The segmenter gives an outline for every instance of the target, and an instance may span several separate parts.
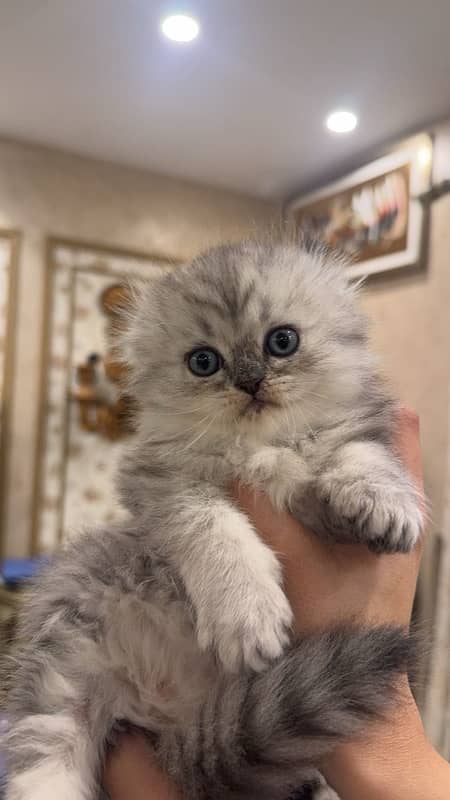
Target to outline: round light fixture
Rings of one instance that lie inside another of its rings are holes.
[[[432,155],[431,147],[425,145],[419,148],[417,156],[418,162],[420,166],[424,168],[428,167],[431,163]]]
[[[326,127],[331,131],[335,133],[348,133],[354,130],[358,123],[357,116],[352,112],[344,110],[337,110],[329,114],[326,119]]]
[[[166,17],[161,24],[162,31],[166,37],[173,41],[180,43],[187,43],[192,41],[198,36],[200,29],[199,23],[192,17],[186,15],[178,14]]]

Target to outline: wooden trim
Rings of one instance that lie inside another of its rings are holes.
[[[10,229],[0,229],[0,239],[9,241],[11,245],[11,251],[9,265],[6,331],[5,356],[2,395],[0,411],[1,421],[0,472],[0,558],[3,552],[4,543],[6,502],[9,475],[8,468],[10,461],[11,437],[11,412],[13,400],[14,384],[13,386],[16,346],[17,304],[19,255],[21,240],[20,232]]]
[[[169,257],[156,251],[151,253],[143,251],[129,249],[97,242],[67,238],[63,238],[50,235],[47,238],[47,256],[56,247],[66,247],[79,250],[84,249],[89,250],[112,257],[117,256],[127,258],[161,261],[171,265],[176,266],[183,262],[180,259]]]
[[[73,345],[74,333],[76,278],[76,270],[72,270],[70,276],[70,286],[69,299],[70,306],[69,319],[69,327],[67,335],[67,355],[68,361],[66,374],[65,389],[64,425],[62,447],[62,461],[61,468],[62,472],[61,493],[58,505],[58,521],[57,538],[58,546],[62,545],[64,528],[65,502],[65,498],[67,483],[67,463],[69,451],[70,425],[71,403],[70,396],[70,392],[73,364]]]
[[[51,256],[53,247],[49,238],[45,246],[45,272],[42,326],[40,356],[38,404],[38,425],[34,458],[33,488],[32,503],[32,518],[30,544],[29,548],[31,555],[38,555],[38,526],[39,502],[41,487],[41,468],[43,444],[44,440],[47,397],[47,386],[45,382],[45,374],[48,361],[50,338],[50,322],[52,310],[52,298],[51,289],[54,269],[54,265]]]

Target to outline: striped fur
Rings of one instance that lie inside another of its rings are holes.
[[[147,730],[161,762],[191,799],[265,796],[282,800],[303,782],[319,780],[314,764],[339,741],[355,735],[393,700],[397,675],[407,668],[409,637],[396,628],[367,631],[342,628],[296,642],[291,637],[292,613],[283,591],[279,561],[227,495],[230,482],[237,479],[266,492],[276,507],[288,510],[322,536],[365,541],[376,550],[408,551],[421,533],[422,521],[418,498],[392,449],[392,400],[384,389],[368,349],[365,324],[339,259],[319,248],[300,248],[294,243],[246,242],[216,249],[181,268],[135,288],[135,303],[121,345],[131,372],[128,388],[139,402],[138,432],[123,457],[117,487],[130,516],[126,524],[77,536],[29,592],[8,669],[10,731],[6,739],[10,778],[6,800],[96,800],[106,745],[120,721]],[[281,325],[297,328],[301,347],[287,358],[273,358],[264,346],[267,332]],[[187,367],[187,355],[194,347],[212,347],[221,354],[221,369],[208,379],[195,377]],[[256,404],[240,386],[261,380]]]

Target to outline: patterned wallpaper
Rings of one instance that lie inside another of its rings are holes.
[[[74,383],[74,370],[92,352],[104,354],[107,348],[106,335],[108,320],[99,304],[100,296],[105,289],[129,276],[139,276],[169,268],[161,260],[130,256],[96,249],[88,246],[54,242],[50,247],[48,292],[47,345],[42,378],[44,396],[41,423],[41,440],[38,458],[38,484],[35,508],[34,533],[35,550],[45,553],[52,552],[65,538],[90,525],[117,520],[124,512],[117,504],[113,495],[113,478],[122,443],[108,440],[97,433],[84,430],[79,423],[79,406],[69,396]]]

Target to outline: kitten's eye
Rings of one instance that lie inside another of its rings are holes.
[[[191,352],[187,357],[187,363],[190,370],[194,375],[201,377],[209,377],[218,371],[222,365],[222,360],[219,354],[214,350],[207,348],[201,348]]]
[[[273,356],[281,358],[293,354],[298,348],[300,339],[298,333],[294,328],[286,327],[280,327],[270,331],[266,338],[266,343],[265,343],[267,351]]]

